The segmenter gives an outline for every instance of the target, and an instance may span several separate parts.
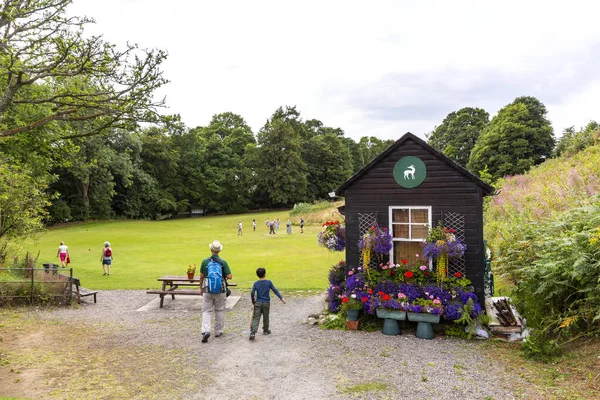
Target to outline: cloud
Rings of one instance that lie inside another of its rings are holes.
[[[107,40],[120,45],[127,41],[168,50],[169,58],[164,65],[165,76],[172,81],[157,94],[167,97],[168,113],[179,113],[188,126],[206,125],[214,114],[231,111],[243,116],[256,132],[280,105],[297,105],[304,119],[317,118],[328,126],[341,127],[349,137],[373,136],[394,140],[407,131],[422,135],[432,130],[449,113],[466,106],[482,107],[492,115],[520,95],[532,95],[545,103],[557,133],[569,125],[583,125],[590,119],[600,119],[596,104],[590,99],[600,98],[600,88],[594,83],[600,79],[600,31],[596,28],[600,2],[506,1],[499,3],[472,1],[457,2],[439,1],[417,2],[380,1],[368,3],[349,0],[287,2],[275,1],[253,2],[230,0],[211,2],[180,0],[167,4],[158,0],[106,0],[99,2],[81,0],[73,4],[72,13],[96,17],[97,23],[89,32],[104,34]]]

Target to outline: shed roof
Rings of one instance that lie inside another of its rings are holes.
[[[335,190],[335,194],[338,196],[343,196],[345,190],[364,175],[368,171],[376,165],[388,155],[408,140],[411,139],[428,151],[447,164],[451,168],[453,168],[461,173],[474,183],[482,188],[484,196],[495,194],[495,188],[482,180],[478,177],[443,154],[412,133],[407,132],[387,149],[379,155]]]

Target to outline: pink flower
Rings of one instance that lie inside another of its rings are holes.
[[[403,293],[399,293],[398,296],[398,298],[403,299],[407,298],[408,297],[404,294]]]
[[[435,299],[434,301],[433,299],[433,304],[439,305],[440,303],[441,305],[441,301],[439,299]]]
[[[430,295],[429,298],[432,299],[435,297],[432,295]]]
[[[423,265],[421,267],[420,265],[420,270],[423,271],[427,270],[427,266]]]
[[[355,270],[350,270],[348,273],[349,276],[353,275],[354,271]]]

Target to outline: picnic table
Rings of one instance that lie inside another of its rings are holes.
[[[158,294],[160,298],[160,308],[163,308],[164,300],[164,296],[171,295],[173,300],[175,299],[175,295],[200,295],[200,280],[199,276],[194,276],[194,278],[190,279],[186,276],[177,276],[169,275],[158,278],[158,282],[162,282],[162,290],[153,290],[147,291],[147,294]],[[227,286],[237,286],[237,284],[231,283],[227,283]],[[180,289],[182,288],[190,287],[194,289]]]

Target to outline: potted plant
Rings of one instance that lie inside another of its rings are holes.
[[[369,268],[369,261],[370,263],[372,253],[375,253],[378,260],[382,260],[383,256],[387,255],[392,248],[392,236],[387,228],[380,228],[378,224],[375,224],[367,231],[359,241],[358,246],[359,246],[359,250],[362,254],[363,262],[363,269],[366,270]]]
[[[194,277],[196,270],[197,267],[196,264],[190,264],[187,269],[187,275],[189,280],[192,281]]]
[[[436,273],[439,282],[445,281],[447,278],[449,260],[462,257],[466,249],[466,245],[457,237],[453,229],[445,228],[440,221],[436,227],[430,229],[423,248],[423,256],[436,260]]]
[[[331,251],[344,251],[345,247],[345,227],[342,220],[342,222],[337,220],[333,221],[329,221],[325,222],[322,226],[322,231],[318,235],[318,241],[319,245],[326,248]]]
[[[341,309],[346,312],[347,316],[347,320],[352,321],[358,321],[359,317],[360,311],[363,307],[363,303],[357,299],[355,294],[349,296],[343,295],[341,301]]]

